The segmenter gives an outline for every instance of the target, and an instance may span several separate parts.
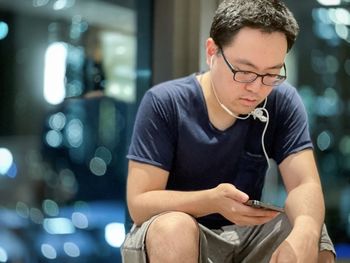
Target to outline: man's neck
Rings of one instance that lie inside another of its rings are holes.
[[[210,72],[205,73],[197,76],[199,82],[203,92],[208,113],[211,124],[220,130],[225,130],[230,127],[235,123],[236,119],[228,114],[226,111],[222,109],[217,100],[213,91],[212,82]]]

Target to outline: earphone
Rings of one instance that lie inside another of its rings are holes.
[[[263,107],[264,108],[257,108],[253,110],[250,114],[252,115],[254,119],[258,119],[262,122],[267,122],[268,120],[268,114],[267,110]],[[264,116],[264,111],[265,113],[267,116]],[[267,99],[265,99],[265,102],[267,101]],[[264,106],[265,106],[266,102],[265,104],[264,102]]]

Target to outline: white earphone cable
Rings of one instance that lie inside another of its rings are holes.
[[[265,125],[261,138],[261,143],[263,151],[267,164],[267,169],[266,173],[270,170],[271,166],[270,167],[269,157],[266,150],[265,145],[265,135],[268,127],[269,121],[269,114],[265,107],[265,106],[267,99],[266,97],[264,107],[260,109],[265,112],[266,116],[266,120]]]

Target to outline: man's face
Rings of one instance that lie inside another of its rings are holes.
[[[228,63],[237,71],[241,71],[254,72],[261,75],[270,74],[285,74],[282,69],[287,51],[287,41],[285,35],[279,32],[268,33],[262,32],[257,29],[247,28],[243,28],[237,34],[231,44],[222,49]],[[250,83],[241,83],[233,79],[233,74],[220,52],[215,52],[212,56],[211,75],[217,94],[223,104],[237,114],[246,114],[250,112],[267,97],[274,87],[274,86],[263,85],[261,76]],[[207,51],[209,55],[211,46],[217,51],[217,47],[214,42],[210,43],[210,39],[207,45]]]

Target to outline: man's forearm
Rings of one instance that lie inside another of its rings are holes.
[[[288,197],[286,201],[286,212],[289,219],[293,227],[293,230],[303,232],[306,234],[315,235],[319,238],[320,233],[322,225],[324,221],[325,210],[324,201],[322,190],[320,184],[316,182],[315,183],[309,182],[310,183],[305,183],[298,186],[289,192]]]
[[[134,198],[133,201],[128,203],[131,216],[137,226],[142,223],[154,215],[169,211],[181,211],[190,214],[195,217],[198,217],[213,213],[212,196],[212,190],[207,190],[187,192],[163,190],[156,190],[143,193]]]

